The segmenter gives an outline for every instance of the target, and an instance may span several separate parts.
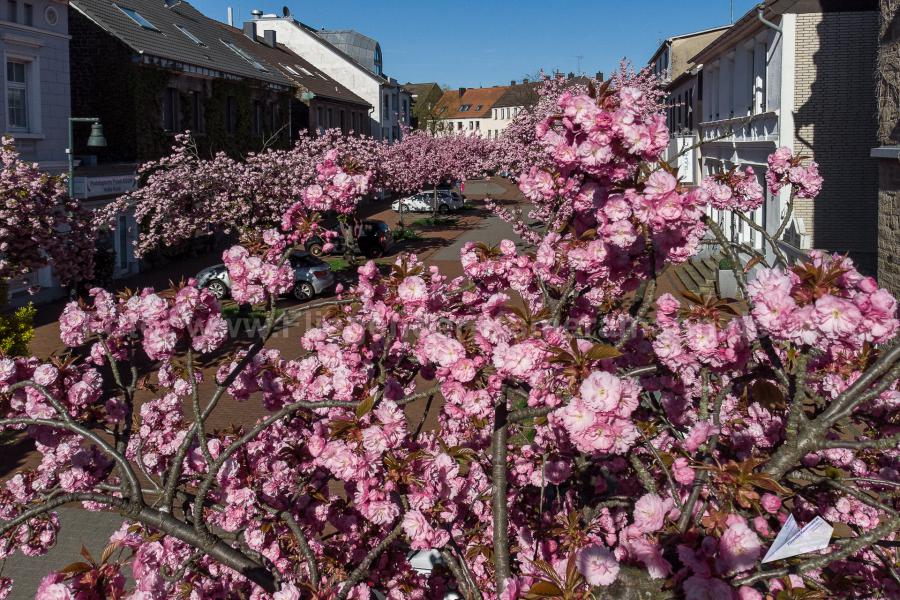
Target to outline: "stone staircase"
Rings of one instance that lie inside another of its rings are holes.
[[[710,295],[715,294],[718,275],[718,266],[722,255],[717,252],[707,256],[696,257],[685,263],[678,265],[673,269],[678,282],[690,291],[702,295]]]

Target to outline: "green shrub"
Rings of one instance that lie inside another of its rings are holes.
[[[30,304],[11,313],[5,314],[0,314],[0,356],[22,356],[28,354],[28,345],[34,335],[34,318],[37,312],[34,306]],[[5,306],[7,299],[5,285],[0,281],[0,307]]]

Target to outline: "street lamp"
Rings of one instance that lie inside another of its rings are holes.
[[[107,144],[104,134],[102,125],[99,118],[68,118],[68,164],[69,168],[68,191],[70,197],[74,197],[74,125],[77,123],[92,123],[91,134],[87,142],[88,148],[105,148]]]

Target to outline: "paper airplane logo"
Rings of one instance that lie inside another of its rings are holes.
[[[823,519],[818,516],[802,528],[798,527],[793,515],[790,515],[770,548],[762,560],[762,564],[824,549],[829,545],[833,531],[833,527]]]

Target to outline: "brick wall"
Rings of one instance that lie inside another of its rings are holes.
[[[881,13],[877,70],[877,96],[879,120],[878,139],[879,146],[900,146],[900,0],[881,0]],[[896,295],[900,295],[900,160],[878,160],[880,174],[879,183],[878,277],[880,283],[889,289]]]
[[[815,248],[838,252],[849,252],[865,272],[874,274],[876,267],[877,206],[875,201],[878,177],[877,166],[869,156],[876,139],[877,126],[874,81],[878,32],[878,13],[873,11],[801,14],[797,16],[795,88],[795,152],[812,157],[819,163],[824,182],[822,193],[816,200],[798,202],[797,214],[803,218]]]

